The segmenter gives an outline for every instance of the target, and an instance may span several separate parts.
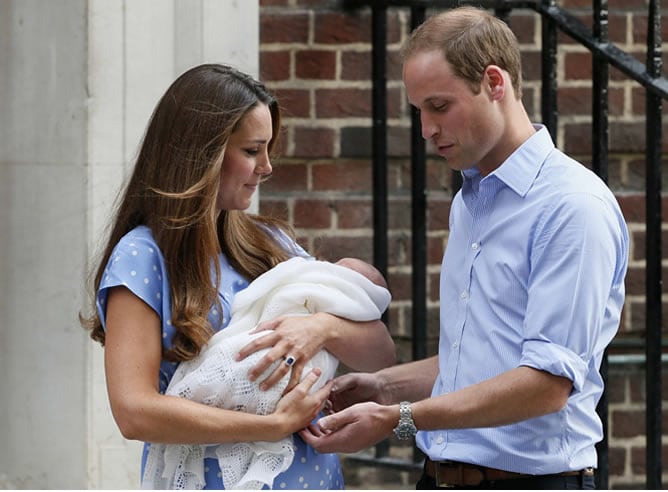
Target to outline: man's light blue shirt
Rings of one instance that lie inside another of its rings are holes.
[[[464,184],[451,205],[450,233],[441,269],[439,371],[431,396],[437,396],[473,385],[519,366],[527,366],[571,379],[574,388],[562,411],[510,425],[490,428],[418,432],[417,445],[433,460],[449,459],[522,473],[548,474],[597,466],[595,444],[602,438],[602,425],[595,410],[604,388],[599,370],[604,350],[617,332],[624,299],[624,281],[628,259],[628,230],[614,195],[594,173],[556,149],[547,130],[537,124],[535,133],[494,172],[482,178],[477,169],[464,171]]]

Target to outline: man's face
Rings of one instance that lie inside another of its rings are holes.
[[[403,78],[409,102],[420,111],[423,137],[432,142],[439,155],[445,158],[448,166],[455,170],[463,170],[477,166],[484,176],[499,166],[501,161],[496,161],[495,152],[504,130],[504,122],[497,103],[491,95],[486,74],[483,78],[480,92],[475,95],[468,82],[454,75],[449,64],[439,50],[415,52],[405,62],[403,69]]]

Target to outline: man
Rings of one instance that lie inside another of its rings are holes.
[[[468,487],[531,489],[594,488],[595,444],[602,438],[602,425],[594,410],[604,389],[599,370],[604,350],[616,334],[623,304],[628,252],[628,231],[615,198],[598,176],[556,149],[546,128],[531,123],[521,101],[521,69],[518,42],[506,24],[483,10],[463,6],[432,17],[413,32],[403,48],[403,78],[409,102],[420,110],[423,136],[431,141],[448,166],[463,173],[463,185],[451,207],[450,234],[442,265],[440,285],[440,336],[438,356],[366,374],[351,373],[335,380],[331,398],[333,413],[301,433],[304,439],[320,451],[351,452],[370,446],[393,433],[406,440],[417,432],[416,442],[428,457],[417,488]]]

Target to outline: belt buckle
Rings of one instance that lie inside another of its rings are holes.
[[[442,460],[444,461],[435,462],[435,479],[437,487],[446,488],[454,488],[458,486],[463,486],[467,485],[464,477],[465,469],[465,465],[462,463],[449,460]],[[456,471],[457,478],[457,482],[453,483],[444,481],[441,481],[439,470],[440,471],[441,467],[450,469]]]
[[[435,465],[434,469],[434,473],[435,483],[437,487],[442,488],[455,488],[456,484],[445,482],[441,482],[440,477],[440,467],[447,462],[439,462],[437,461],[433,463]],[[460,472],[461,475],[461,469]]]

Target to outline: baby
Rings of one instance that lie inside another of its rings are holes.
[[[370,264],[354,258],[345,258],[333,263],[301,257],[295,257],[281,263],[257,278],[235,296],[231,308],[231,318],[228,326],[214,335],[198,357],[180,364],[169,384],[165,394],[179,396],[217,407],[260,414],[272,413],[289,381],[290,371],[275,385],[267,391],[259,390],[259,382],[272,373],[278,363],[292,364],[294,360],[277,361],[252,383],[248,378],[248,372],[269,349],[259,350],[239,362],[234,359],[239,350],[255,338],[263,336],[265,332],[249,333],[258,323],[285,315],[296,316],[324,312],[356,321],[370,321],[380,318],[389,305],[391,296],[382,274]],[[291,436],[275,442],[224,443],[216,445],[176,445],[150,444],[142,487],[163,489],[180,488],[202,488],[204,484],[203,462],[205,457],[218,458],[225,487],[231,489],[271,487],[276,476],[289,467],[294,456],[294,445]],[[311,391],[317,390],[335,375],[339,360],[326,350],[321,350],[304,367],[303,376],[316,366],[323,372]]]

